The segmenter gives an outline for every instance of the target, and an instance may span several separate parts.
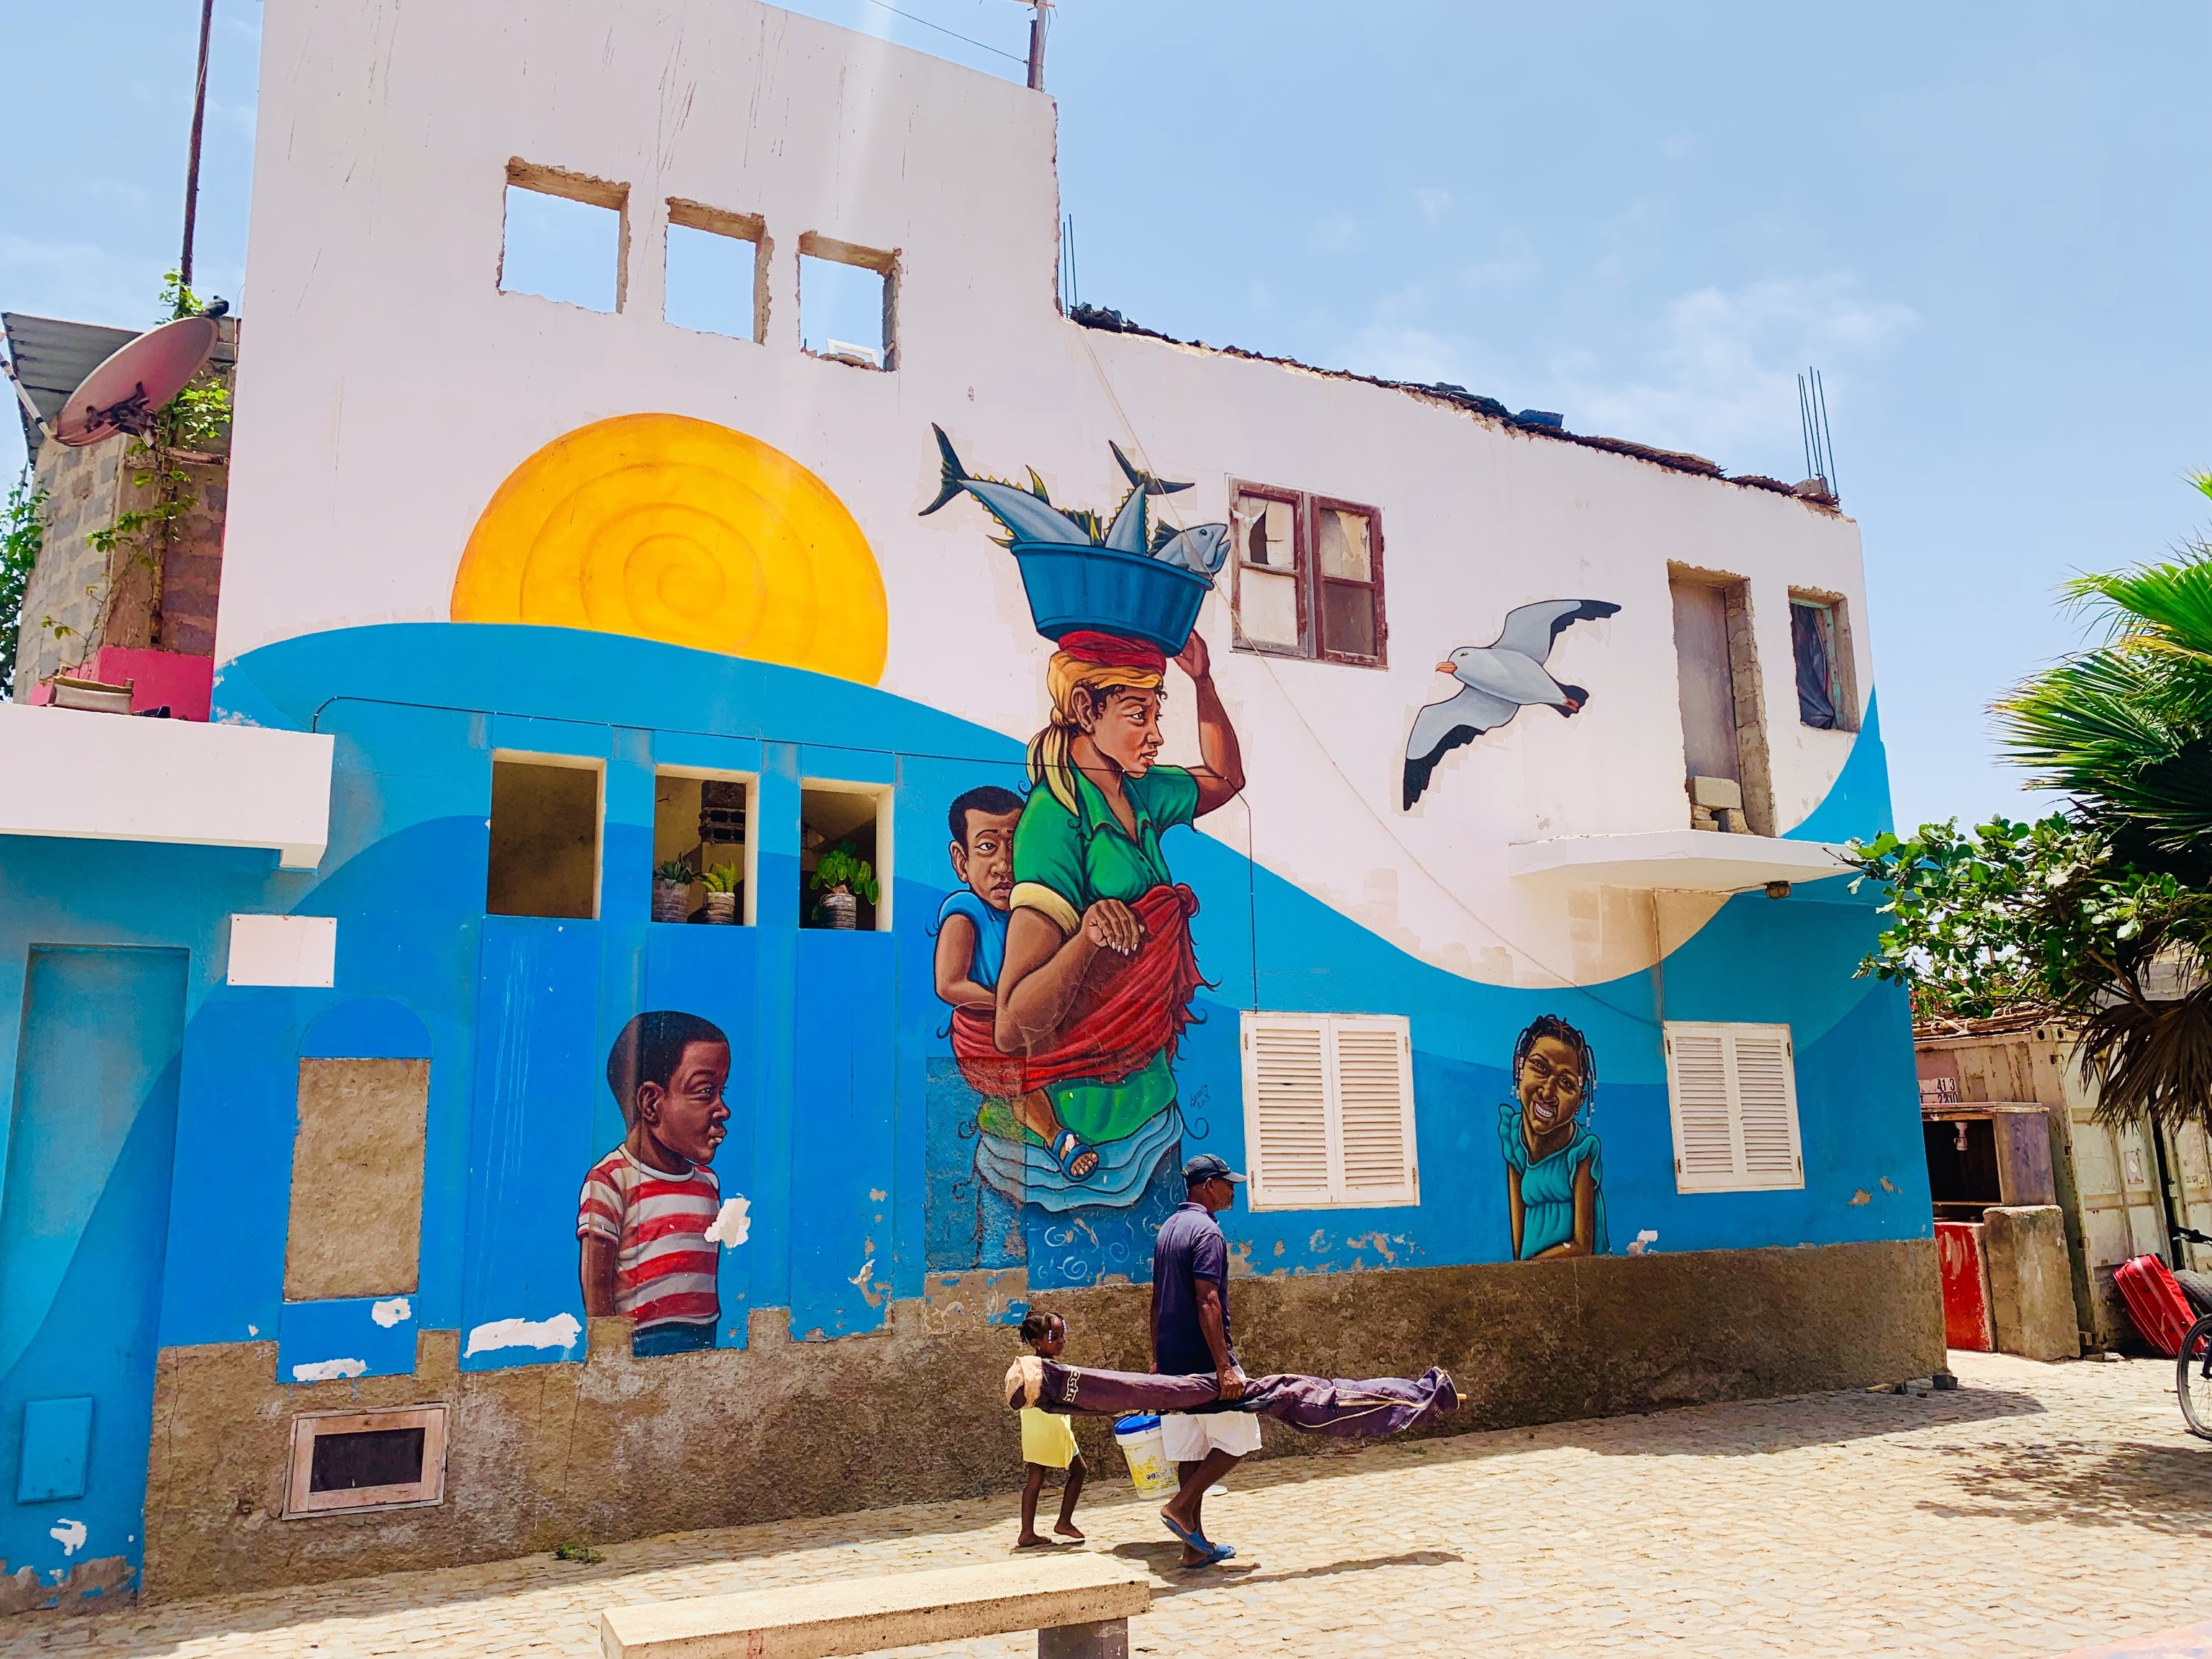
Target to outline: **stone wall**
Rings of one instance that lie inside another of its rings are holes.
[[[280,1386],[272,1342],[165,1349],[160,1358],[148,1501],[145,1594],[171,1598],[514,1555],[574,1540],[594,1541],[1014,1489],[1019,1480],[1017,1426],[997,1394],[1006,1365],[1021,1350],[1012,1328],[983,1323],[980,1288],[933,1274],[928,1300],[896,1304],[887,1331],[830,1342],[792,1342],[783,1310],[755,1310],[748,1349],[633,1360],[624,1321],[593,1321],[586,1362],[461,1372],[457,1332],[423,1333],[416,1376]],[[1925,1240],[1737,1252],[1691,1253],[1236,1280],[1231,1301],[1240,1348],[1249,1370],[1402,1375],[1443,1362],[1471,1398],[1447,1433],[1869,1384],[1932,1373],[1944,1360],[1934,1245]],[[297,1413],[442,1401],[452,1405],[445,1502],[436,1507],[282,1520],[290,1421]],[[1032,1298],[1070,1320],[1072,1362],[1146,1370],[1146,1288],[1104,1286]],[[1121,1477],[1107,1423],[1085,1418],[1077,1426],[1095,1470]],[[1325,1445],[1269,1426],[1267,1455],[1310,1454]]]
[[[102,617],[110,560],[90,546],[89,537],[115,522],[128,482],[126,453],[131,441],[120,435],[80,449],[50,441],[41,446],[34,471],[34,488],[48,494],[40,554],[27,584],[18,635],[17,669],[13,688],[15,701],[28,701],[33,685],[86,658],[93,648],[89,641]]]

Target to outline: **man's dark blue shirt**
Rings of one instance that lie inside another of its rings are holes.
[[[1153,1263],[1155,1370],[1161,1375],[1212,1375],[1218,1367],[1199,1322],[1196,1280],[1211,1279],[1220,1293],[1224,1339],[1230,1337],[1226,1241],[1206,1206],[1192,1200],[1180,1206],[1158,1231]]]

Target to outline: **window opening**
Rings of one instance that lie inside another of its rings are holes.
[[[1857,727],[1850,641],[1844,602],[1837,597],[1796,592],[1790,594],[1791,639],[1796,694],[1801,723],[1814,728],[1853,731]]]
[[[499,285],[501,291],[533,295],[600,312],[620,312],[626,296],[629,186],[567,170],[526,162],[518,158],[508,162]]]
[[[1752,635],[1747,584],[1738,579],[1679,570],[1670,574],[1686,777],[1692,828],[1772,835],[1771,795],[1761,697]]]
[[[801,792],[800,924],[802,927],[884,932],[889,927],[887,793],[861,787],[803,782]]]
[[[1663,1030],[1678,1190],[1683,1193],[1798,1188],[1804,1186],[1794,1071],[1794,1049],[1788,1025],[1668,1022]]]
[[[284,1513],[288,1516],[434,1504],[442,1502],[447,1413],[444,1404],[396,1409],[306,1414],[294,1419]]]
[[[677,198],[669,198],[665,264],[664,319],[677,326],[757,342],[765,341],[769,307],[768,264],[771,246],[760,216],[732,213]]]
[[[1259,486],[1239,486],[1233,500],[1237,549],[1233,601],[1238,648],[1377,666],[1384,661],[1386,636],[1379,514],[1370,507]]]
[[[801,348],[811,355],[860,368],[885,370],[896,368],[896,254],[807,233],[800,238],[799,268]]]
[[[1418,1205],[1419,1193],[1408,1020],[1404,1016],[1343,1016],[1247,1012],[1241,1017],[1250,1204],[1255,1210]]]
[[[656,772],[652,916],[654,922],[749,924],[752,921],[749,827],[752,784],[750,780],[665,771]]]
[[[588,919],[597,915],[601,781],[597,764],[550,757],[514,758],[494,757],[486,911],[495,915]]]

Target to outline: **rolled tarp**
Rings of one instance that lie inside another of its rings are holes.
[[[1128,1373],[1067,1365],[1031,1355],[1017,1358],[1006,1375],[1006,1392],[1009,1408],[1035,1407],[1054,1413],[1116,1416],[1132,1413],[1209,1413],[1235,1410],[1267,1416],[1303,1431],[1340,1437],[1377,1437],[1395,1434],[1456,1411],[1462,1400],[1448,1371],[1433,1366],[1418,1378],[1334,1379],[1288,1373],[1251,1377],[1239,1399],[1224,1401],[1213,1375],[1173,1376]]]

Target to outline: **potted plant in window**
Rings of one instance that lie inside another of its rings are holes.
[[[849,931],[857,927],[857,896],[865,896],[872,905],[878,902],[880,888],[870,863],[842,845],[822,856],[810,879],[811,885],[822,890],[816,908],[826,927]]]
[[[702,879],[706,889],[706,921],[710,923],[729,925],[736,922],[737,889],[741,878],[738,866],[733,863],[725,863],[709,868]]]
[[[695,878],[689,863],[678,858],[661,864],[654,872],[651,915],[654,922],[685,922],[690,913],[690,885]]]

